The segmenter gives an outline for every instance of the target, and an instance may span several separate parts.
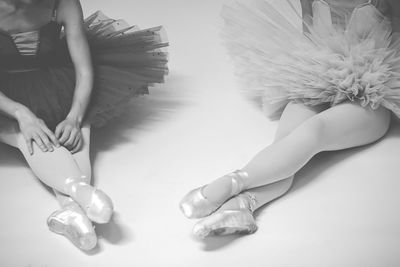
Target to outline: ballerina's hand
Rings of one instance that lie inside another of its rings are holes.
[[[69,118],[66,118],[66,119],[58,124],[55,131],[55,134],[61,144],[65,147],[72,153],[78,152],[81,148],[83,144],[83,142],[81,130],[78,120],[73,119]]]
[[[57,138],[51,130],[49,130],[44,121],[35,116],[30,110],[25,110],[19,114],[17,119],[19,124],[20,131],[24,138],[30,155],[33,155],[33,142],[35,142],[43,152],[53,151],[53,145],[59,147],[60,145]]]

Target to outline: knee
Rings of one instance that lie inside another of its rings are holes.
[[[377,137],[380,138],[384,136],[386,134],[390,127],[391,121],[391,111],[383,107],[380,107],[380,108],[374,111],[374,112],[376,116],[376,124],[374,123],[367,124],[374,129],[371,129],[376,132]]]

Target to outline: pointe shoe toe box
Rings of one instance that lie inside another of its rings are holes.
[[[112,216],[114,208],[113,205],[112,201],[104,192],[100,190],[96,190],[93,194],[92,196],[92,200],[91,204],[87,207],[86,208],[86,213],[89,218],[93,221],[97,223],[105,223],[109,222]]]
[[[205,198],[202,192],[203,188],[204,187],[200,187],[189,192],[181,201],[179,205],[182,212],[186,217],[192,219],[197,218],[201,218],[209,215],[216,210],[220,206],[212,202]]]
[[[86,251],[92,250],[97,244],[97,237],[93,227],[90,221],[83,213],[72,210],[66,209],[64,210],[59,210],[50,215],[47,221],[48,226],[51,231],[58,234],[63,235],[69,239],[74,245],[83,250]]]

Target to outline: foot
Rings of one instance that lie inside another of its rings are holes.
[[[238,196],[232,199],[222,206],[218,211],[202,220],[196,224],[193,229],[193,234],[201,238],[204,238],[208,236],[215,236],[237,234],[252,234],[258,229],[253,215],[253,210],[256,204],[255,198],[252,194],[246,193]]]
[[[70,205],[56,211],[50,215],[47,221],[48,226],[51,231],[59,234],[63,235],[69,239],[74,245],[83,250],[88,251],[92,249],[96,246],[97,242],[97,237],[92,224],[80,207],[76,204],[74,205]]]
[[[79,204],[90,220],[91,220],[97,223],[107,223],[111,219],[113,212],[113,204],[110,198],[102,191],[94,188],[90,184],[72,179],[68,179],[66,183],[66,191],[71,198]]]
[[[183,197],[180,203],[180,208],[186,217],[191,218],[201,218],[209,215],[219,208],[222,204],[230,198],[240,193],[244,188],[244,180],[248,178],[248,176],[246,172],[238,170],[222,177],[210,184],[193,190]]]

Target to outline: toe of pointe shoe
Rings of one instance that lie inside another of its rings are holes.
[[[90,220],[100,224],[107,223],[109,222],[113,214],[113,210],[114,210],[112,201],[104,192],[100,190],[96,190],[93,194],[92,197],[92,201],[90,205],[85,209],[86,213]]]
[[[200,187],[191,191],[187,194],[184,197],[181,201],[179,205],[180,209],[185,216],[190,219],[195,218],[201,218],[209,215],[216,210],[220,206],[212,202],[205,198],[202,192],[203,188],[204,187]]]
[[[216,236],[238,234],[251,234],[257,231],[257,226],[254,220],[254,218],[251,212],[247,210],[227,210],[215,213],[194,225],[193,232],[194,235],[200,238],[205,238],[209,236]]]
[[[67,209],[59,210],[50,215],[47,221],[48,226],[51,231],[58,234],[63,235],[69,239],[74,245],[80,249],[85,251],[89,251],[96,247],[97,243],[97,237],[91,222],[84,214],[83,211],[79,212],[73,210]]]

